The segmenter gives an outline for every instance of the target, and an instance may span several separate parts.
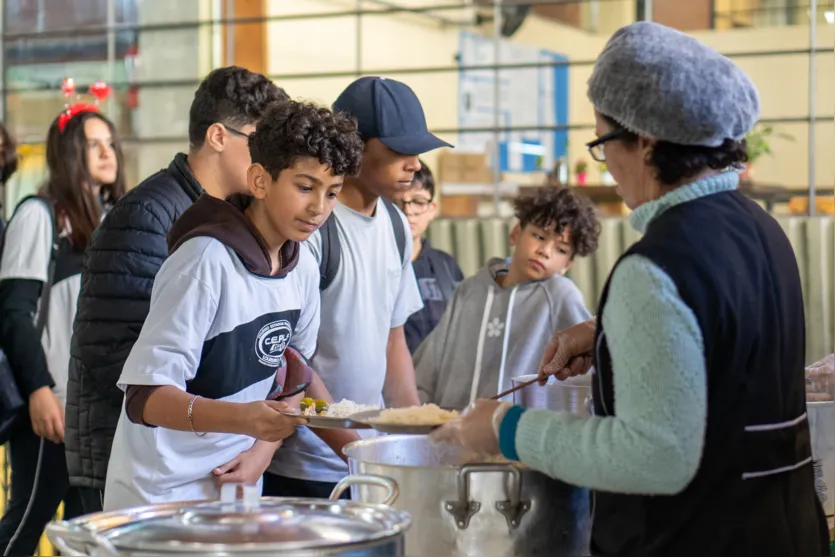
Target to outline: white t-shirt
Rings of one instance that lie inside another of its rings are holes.
[[[301,248],[298,266],[283,279],[251,275],[232,249],[209,237],[199,237],[187,241],[165,261],[154,282],[149,315],[129,356],[118,383],[123,390],[129,385],[171,385],[202,397],[235,402],[265,400],[273,385],[276,370],[288,342],[308,358],[314,353],[319,322],[318,266],[309,252]],[[219,490],[211,471],[252,447],[254,438],[244,435],[209,433],[201,437],[192,432],[150,427],[129,421],[123,406],[112,448],[105,490],[104,510],[110,510],[155,503],[219,498]]]
[[[390,330],[404,324],[409,316],[423,307],[411,261],[412,245],[408,240],[405,257],[401,259],[390,217],[382,200],[378,200],[374,216],[367,217],[338,202],[334,208],[341,249],[340,265],[332,283],[321,295],[322,317],[318,340],[318,350],[312,363],[335,400],[348,399],[361,404],[380,405],[387,367],[386,351]],[[336,483],[347,474],[347,467],[336,454],[307,428],[300,428],[277,452],[269,469],[272,473],[287,477]],[[305,244],[318,262],[321,258],[321,233],[316,231]],[[404,214],[398,211],[408,236],[409,226]]]
[[[55,384],[53,391],[65,406],[71,339],[81,282],[82,254],[73,252],[68,242],[66,233],[62,232],[59,236],[61,247],[57,256],[54,282],[50,295],[49,314],[41,339],[49,371]],[[0,279],[25,279],[46,282],[52,249],[53,227],[50,211],[44,201],[37,199],[30,199],[23,202],[17,209],[6,230],[2,258],[0,262]]]

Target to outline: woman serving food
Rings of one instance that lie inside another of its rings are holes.
[[[561,480],[594,489],[592,554],[596,556],[802,557],[827,555],[828,539],[825,520],[814,490],[809,430],[804,402],[804,311],[799,274],[792,247],[776,220],[737,190],[737,168],[747,160],[744,137],[758,120],[759,94],[745,73],[728,59],[689,36],[657,24],[640,22],[616,31],[597,60],[587,91],[595,110],[597,139],[587,144],[594,159],[605,162],[618,183],[618,193],[632,211],[631,222],[644,236],[616,262],[602,295],[596,319],[560,332],[548,348],[542,373],[563,376],[585,371],[594,358],[593,392],[595,417],[585,418],[566,413],[527,409],[493,401],[479,401],[464,417],[438,430],[434,436],[476,451],[502,454]]]

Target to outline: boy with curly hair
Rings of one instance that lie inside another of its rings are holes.
[[[428,131],[423,108],[415,92],[405,83],[384,77],[364,76],[347,86],[334,103],[333,109],[356,118],[360,135],[364,142],[363,161],[358,175],[347,180],[329,221],[305,243],[320,265],[322,321],[317,351],[313,366],[335,398],[351,400],[360,404],[403,407],[419,404],[412,360],[405,337],[404,325],[408,317],[423,307],[411,260],[412,245],[408,240],[408,223],[406,217],[391,201],[410,189],[415,173],[420,170],[419,155],[448,144]],[[328,497],[336,484],[349,473],[347,465],[314,436],[315,430],[302,428],[277,453],[264,482],[264,495],[289,497]]]
[[[188,118],[189,149],[187,153],[178,153],[167,167],[154,173],[126,194],[108,213],[96,231],[86,252],[72,340],[67,390],[65,447],[71,486],[80,487],[84,514],[101,511],[108,463],[124,395],[116,383],[147,316],[155,277],[169,254],[166,237],[174,222],[204,193],[222,199],[234,193],[247,192],[247,170],[251,163],[247,139],[270,106],[289,100],[288,94],[263,75],[235,66],[217,68],[207,75],[195,92]]]
[[[462,408],[478,398],[489,398],[511,387],[512,377],[537,372],[544,347],[557,331],[587,320],[592,316],[585,306],[582,293],[571,280],[563,276],[577,256],[585,256],[596,251],[600,227],[590,202],[569,188],[545,186],[515,199],[516,215],[519,221],[510,234],[510,243],[515,248],[509,260],[494,258],[475,276],[465,280],[459,285],[440,323],[421,345],[415,355],[416,379],[421,400],[445,407]]]
[[[148,318],[117,382],[126,395],[111,454],[104,499],[105,510],[166,502],[216,498],[225,473],[234,470],[237,481],[258,484],[281,440],[293,434],[300,420],[280,414],[281,403],[266,400],[278,391],[291,394],[310,381],[309,394],[319,399],[330,396],[315,375],[308,379],[281,378],[285,351],[290,343],[305,358],[313,357],[319,326],[319,278],[317,262],[301,245],[330,215],[345,178],[359,171],[363,147],[353,119],[311,104],[288,101],[274,105],[248,139],[252,162],[246,175],[250,195],[235,195],[225,201],[204,194],[179,218],[167,237],[171,254],[157,274]]]

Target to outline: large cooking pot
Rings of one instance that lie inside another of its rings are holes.
[[[73,520],[49,523],[46,530],[48,538],[63,555],[114,557],[143,557],[163,554],[180,556],[315,557],[402,557],[404,553],[404,535],[411,522],[409,515],[386,506],[397,498],[399,488],[392,479],[366,476],[349,476],[338,485],[330,500],[260,497],[256,487],[226,484],[222,487],[220,500],[156,505],[83,516]],[[339,494],[357,484],[386,488],[379,505],[338,500]],[[243,500],[236,498],[240,487],[244,492]]]
[[[546,385],[540,386],[537,382],[518,390],[513,393],[513,403],[527,408],[544,409],[569,412],[583,417],[590,416],[591,410],[592,391],[591,382],[591,372],[583,375],[572,377],[562,381],[550,376]],[[536,375],[523,375],[511,379],[514,386],[536,379]]]
[[[443,556],[448,557],[587,557],[591,521],[589,491],[553,479],[535,470],[506,462],[472,463],[460,448],[451,445],[434,443],[426,436],[383,436],[355,442],[344,448],[352,474],[369,474],[391,478],[400,486],[401,494],[393,506],[412,515],[414,524],[406,535],[406,554],[411,557]],[[383,494],[364,485],[354,485],[351,492],[354,500],[375,504],[381,502]]]

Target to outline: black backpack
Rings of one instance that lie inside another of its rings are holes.
[[[335,277],[341,260],[341,244],[339,239],[335,213],[332,213],[320,229],[321,237],[321,251],[322,255],[319,267],[320,273],[320,291],[324,291],[331,284]],[[407,236],[404,224],[394,204],[385,198],[381,198],[388,212],[392,225],[401,261],[405,262]]]

